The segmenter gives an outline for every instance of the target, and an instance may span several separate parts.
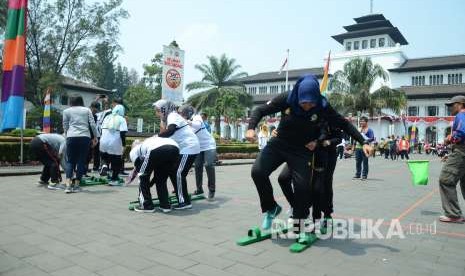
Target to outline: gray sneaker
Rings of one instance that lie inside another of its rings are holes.
[[[51,190],[64,190],[65,188],[65,186],[59,183],[53,183],[47,186],[47,188]]]
[[[76,185],[72,187],[72,192],[75,193],[82,192],[82,188],[78,185]]]
[[[70,194],[68,193],[73,193],[73,187],[69,186],[66,186],[65,191],[65,193]]]

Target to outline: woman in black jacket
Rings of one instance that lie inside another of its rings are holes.
[[[323,120],[332,126],[340,128],[360,142],[365,143],[364,139],[357,129],[331,107],[327,101],[320,93],[318,79],[313,75],[306,75],[299,79],[291,92],[282,93],[266,104],[258,107],[253,111],[250,119],[246,139],[255,140],[255,130],[262,117],[279,112],[283,112],[287,115],[282,117],[277,130],[277,136],[270,139],[267,145],[257,158],[252,168],[251,174],[259,194],[262,212],[265,213],[262,228],[269,229],[274,218],[281,212],[281,208],[275,201],[269,175],[282,164],[286,163],[292,171],[292,178],[294,186],[295,205],[293,211],[293,219],[307,219],[311,203],[311,195],[310,182],[311,170],[309,164],[318,139],[321,133],[320,124]],[[364,145],[364,151],[369,154],[370,146]]]

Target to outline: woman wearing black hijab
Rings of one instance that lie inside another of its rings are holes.
[[[277,136],[270,139],[267,145],[257,158],[252,168],[251,174],[259,195],[262,212],[265,213],[262,228],[269,229],[274,218],[281,212],[281,208],[276,202],[273,195],[273,189],[269,178],[270,174],[285,162],[292,171],[292,177],[294,185],[294,200],[293,218],[301,220],[308,217],[311,204],[311,194],[310,183],[311,169],[309,165],[312,155],[311,151],[320,135],[320,124],[322,120],[326,120],[329,124],[340,128],[353,137],[359,142],[364,144],[364,139],[353,125],[334,110],[320,93],[318,79],[313,75],[306,75],[299,79],[291,92],[282,93],[266,104],[258,107],[253,111],[250,119],[246,136],[248,140],[255,140],[255,130],[262,117],[279,112],[283,112],[287,115],[282,117],[277,130]],[[368,153],[371,147],[365,144],[364,151]]]

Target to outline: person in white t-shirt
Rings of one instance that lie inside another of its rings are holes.
[[[112,174],[109,185],[119,185],[118,176],[122,166],[122,157],[124,149],[125,134],[128,130],[126,121],[124,117],[124,107],[121,105],[116,105],[112,110],[112,114],[105,117],[105,118],[102,124],[102,133],[100,139],[100,150],[103,160],[111,164]],[[103,176],[108,169],[108,163],[102,165]]]
[[[258,147],[261,152],[266,145],[267,145],[268,141],[270,138],[268,127],[266,124],[262,124],[260,128],[260,131],[257,136],[258,136]]]
[[[200,151],[200,145],[197,137],[189,126],[187,121],[182,116],[178,114],[176,105],[170,101],[162,99],[154,103],[155,111],[156,115],[161,119],[161,126],[159,137],[166,137],[172,139],[178,143],[180,150],[180,159],[178,168],[176,174],[176,179],[171,179],[172,183],[176,183],[175,188],[176,195],[178,199],[178,205],[173,208],[179,210],[192,208],[187,188],[187,182],[186,177],[196,158]]]
[[[209,201],[214,199],[214,198],[216,188],[215,177],[216,143],[213,137],[206,127],[206,126],[201,115],[195,114],[195,109],[190,105],[185,105],[180,108],[180,113],[188,122],[199,140],[200,152],[195,161],[195,168],[196,184],[197,190],[192,194],[199,195],[204,193],[202,186],[203,178],[203,168],[205,165],[208,181],[208,187],[209,191],[208,196]]]
[[[167,178],[176,175],[179,162],[179,145],[172,139],[153,136],[141,142],[137,140],[133,143],[132,149],[129,155],[131,160],[134,164],[134,169],[138,172],[139,180],[139,199],[140,205],[133,208],[137,212],[154,212],[155,208],[152,199],[150,189],[155,182],[158,198],[160,203],[159,210],[165,213],[171,212],[171,206],[169,200],[167,185]],[[153,176],[152,182],[150,178],[153,172]]]

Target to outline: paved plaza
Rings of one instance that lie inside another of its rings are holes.
[[[128,202],[137,199],[137,185],[126,187],[110,187],[102,186],[86,187],[82,193],[68,195],[61,191],[51,191],[35,186],[39,175],[0,177],[0,275],[26,275],[30,276],[51,275],[100,275],[104,276],[133,275],[191,275],[206,276],[239,275],[243,276],[308,275],[465,275],[465,224],[444,224],[437,221],[441,208],[437,181],[442,163],[435,157],[430,163],[430,182],[428,186],[412,186],[407,166],[404,161],[389,161],[378,157],[370,160],[369,180],[365,182],[351,180],[355,160],[343,160],[338,163],[335,175],[335,217],[353,223],[352,228],[360,231],[369,219],[384,219],[379,229],[385,238],[359,239],[355,237],[321,240],[301,254],[289,253],[290,240],[270,240],[243,247],[237,246],[234,240],[246,234],[247,229],[261,222],[257,192],[250,177],[250,165],[242,165],[217,167],[217,198],[216,202],[196,201],[192,210],[145,214],[128,211]],[[385,239],[392,219],[398,220],[405,238],[397,236]],[[276,182],[277,173],[272,175],[277,200],[285,211],[288,207]],[[194,175],[190,174],[187,181],[193,192]],[[279,217],[287,218],[284,211]]]

